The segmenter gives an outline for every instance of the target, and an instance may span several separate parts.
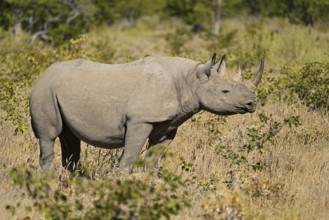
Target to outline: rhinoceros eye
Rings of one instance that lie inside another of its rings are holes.
[[[230,92],[229,90],[224,89],[223,91],[222,89],[222,93],[226,94]]]

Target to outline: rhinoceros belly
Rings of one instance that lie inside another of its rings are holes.
[[[85,142],[94,146],[106,148],[116,148],[123,147],[124,143],[125,129],[125,117],[121,110],[116,106],[118,108],[113,108],[115,104],[110,105],[106,103],[99,103],[99,104],[84,102],[76,100],[72,100],[68,101],[64,101],[60,102],[61,114],[63,121],[67,127],[71,130],[74,135]]]
[[[118,148],[124,146],[124,140],[125,130],[124,125],[119,124],[115,125],[111,123],[106,124],[106,122],[102,123],[95,123],[95,121],[86,118],[79,120],[74,120],[69,117],[69,119],[66,119],[65,122],[66,126],[71,130],[73,134],[83,141],[87,143],[97,147],[108,148]]]

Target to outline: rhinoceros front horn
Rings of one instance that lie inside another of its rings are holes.
[[[259,69],[256,75],[251,79],[251,83],[256,87],[257,87],[261,79],[264,69],[264,59],[261,59]]]

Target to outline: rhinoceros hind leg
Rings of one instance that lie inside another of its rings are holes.
[[[40,165],[43,170],[48,173],[50,170],[52,162],[54,159],[54,140],[45,138],[41,138],[39,139],[40,149]]]
[[[177,133],[177,128],[169,132],[165,135],[165,139],[161,140],[155,139],[150,138],[149,143],[149,145],[148,149],[152,147],[164,146],[168,145],[172,142],[175,137]]]
[[[163,154],[163,153],[165,149],[163,148],[171,143],[175,137],[177,133],[177,128],[176,128],[165,135],[165,139],[161,140],[155,139],[150,138],[147,152],[145,156],[145,160],[146,168],[154,168]]]
[[[80,139],[79,139],[65,126],[63,126],[63,130],[59,136],[61,144],[62,158],[62,166],[72,172],[79,169],[80,152],[81,150],[80,143]]]

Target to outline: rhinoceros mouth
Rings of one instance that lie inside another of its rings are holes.
[[[242,114],[248,113],[252,113],[255,112],[256,108],[252,107],[248,107],[242,106],[241,107],[237,107],[237,113]]]

